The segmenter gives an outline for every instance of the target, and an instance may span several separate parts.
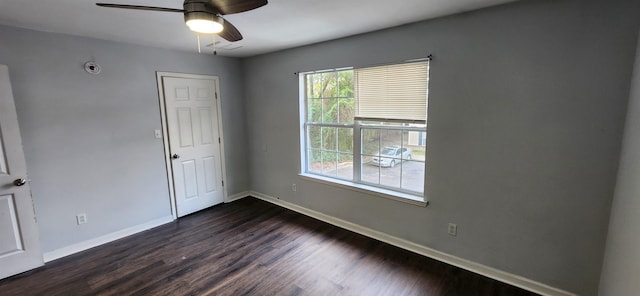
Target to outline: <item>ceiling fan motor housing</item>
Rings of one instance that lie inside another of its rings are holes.
[[[206,15],[210,15],[214,17],[219,15],[219,12],[214,9],[209,3],[208,1],[198,0],[185,0],[183,4],[184,13],[185,17],[185,20],[187,20],[187,16],[193,14],[194,16],[196,15],[200,18]]]

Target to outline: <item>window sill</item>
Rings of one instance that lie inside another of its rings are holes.
[[[423,197],[384,189],[357,183],[325,177],[317,175],[304,173],[300,173],[299,176],[303,179],[323,184],[345,189],[377,196],[422,207],[426,207],[429,201],[425,201]]]

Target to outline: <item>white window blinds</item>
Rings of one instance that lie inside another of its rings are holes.
[[[355,83],[356,117],[360,119],[410,120],[426,122],[427,110],[428,81],[429,61],[416,62],[355,69]]]

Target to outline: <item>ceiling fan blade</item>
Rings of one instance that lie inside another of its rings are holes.
[[[104,3],[96,3],[96,5],[101,7],[118,8],[128,9],[143,10],[152,11],[173,12],[178,12],[182,13],[185,11],[181,9],[158,7],[145,6],[131,5],[116,4]]]
[[[225,19],[223,25],[223,31],[217,34],[221,37],[227,40],[228,41],[233,42],[238,41],[243,39],[243,37],[237,28],[232,24]]]
[[[266,0],[209,0],[209,4],[219,12],[220,14],[224,15],[238,13],[251,10],[258,8],[267,4],[269,2]]]

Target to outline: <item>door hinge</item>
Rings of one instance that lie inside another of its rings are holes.
[[[219,144],[221,144],[221,138],[219,136],[218,141],[219,139]]]
[[[215,97],[216,101],[218,98],[218,94],[219,93],[215,92]]]
[[[37,225],[38,222],[35,208],[35,205],[32,199],[32,194],[30,189],[29,194],[30,195],[32,202],[31,200],[31,204],[33,212],[34,221]]]
[[[222,179],[222,185],[224,188],[224,181]]]

